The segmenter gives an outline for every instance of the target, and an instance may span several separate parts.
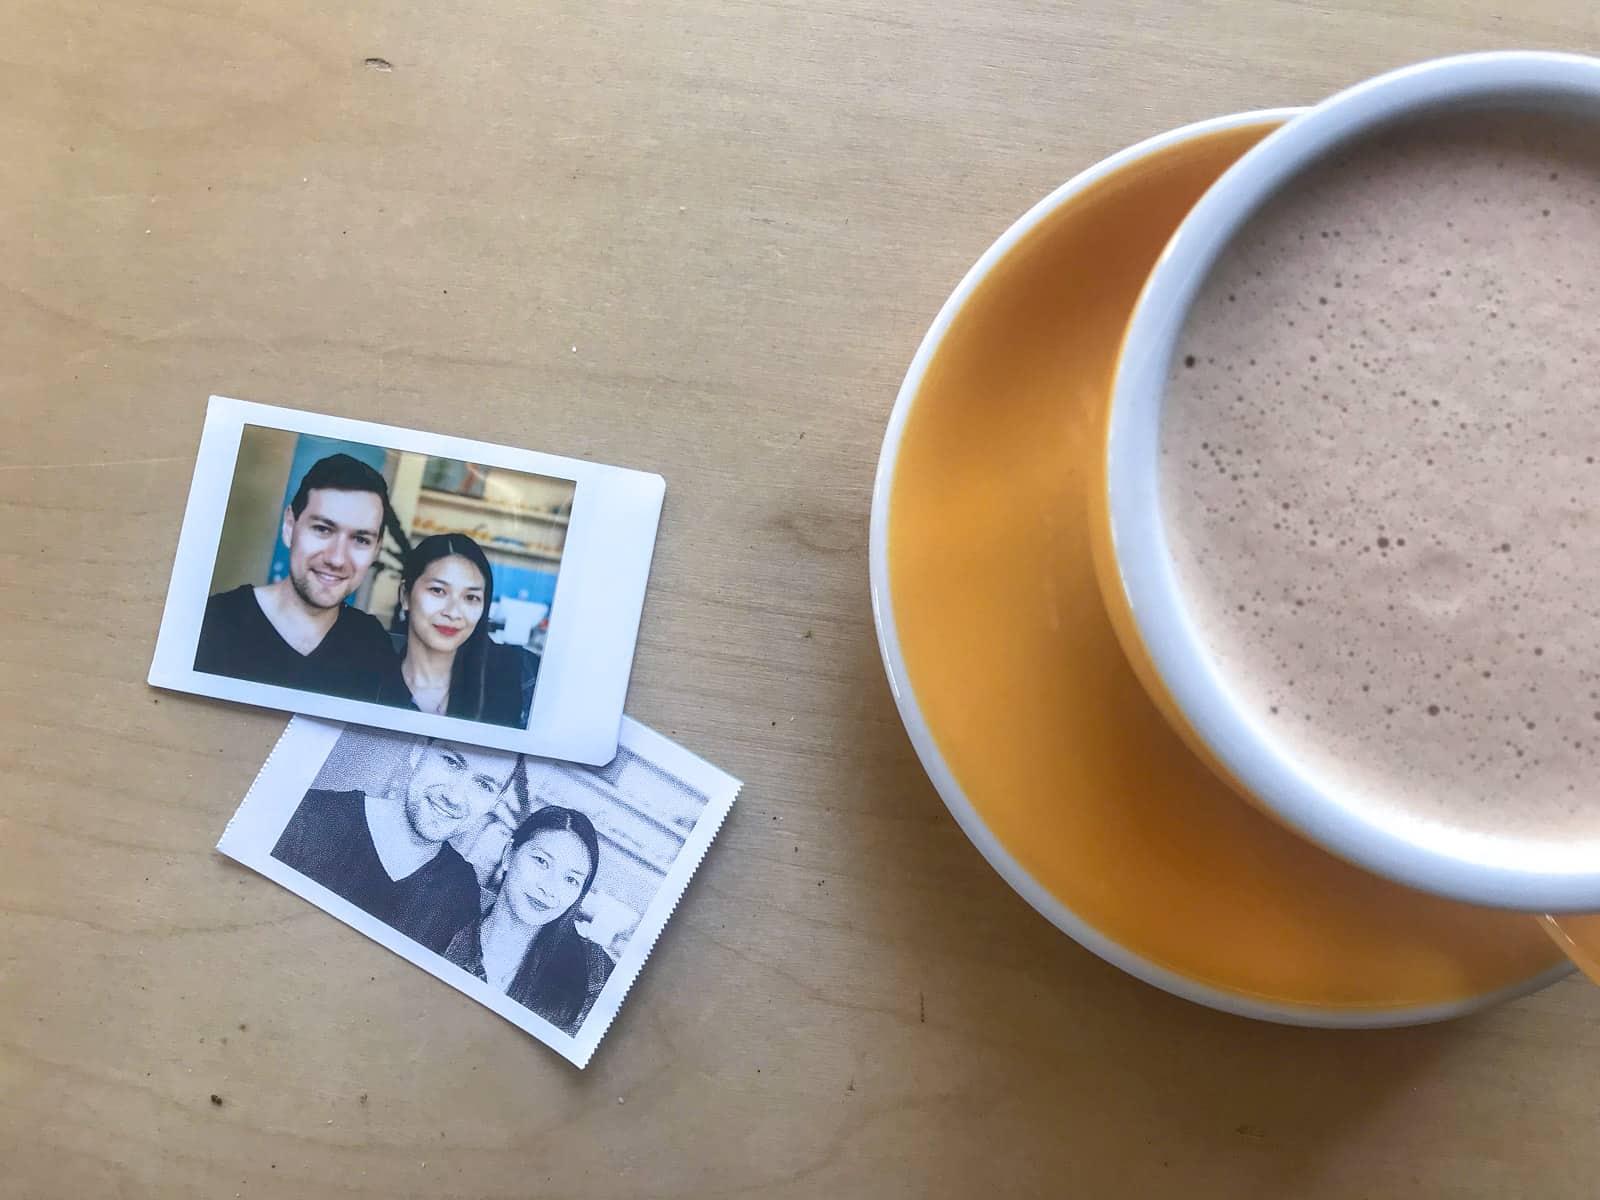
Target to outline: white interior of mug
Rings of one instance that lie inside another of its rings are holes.
[[[1217,758],[1261,803],[1312,840],[1362,866],[1411,886],[1480,904],[1534,911],[1600,910],[1600,844],[1504,837],[1420,824],[1396,811],[1391,820],[1380,808],[1352,806],[1287,753],[1234,697],[1198,634],[1179,587],[1163,528],[1158,464],[1163,399],[1177,342],[1201,284],[1227,244],[1266,201],[1292,178],[1349,142],[1399,120],[1436,110],[1529,107],[1600,116],[1600,59],[1544,52],[1499,52],[1436,60],[1383,75],[1338,94],[1263,140],[1213,185],[1180,227],[1149,279],[1128,330],[1114,392],[1107,460],[1112,533],[1121,580],[1145,647],[1173,698]]]

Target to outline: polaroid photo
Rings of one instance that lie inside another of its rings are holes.
[[[605,764],[615,753],[665,486],[657,475],[529,451],[212,396],[209,403],[149,683],[163,688],[580,763]]]
[[[618,754],[598,769],[429,738],[296,717],[292,720],[223,834],[217,850],[279,883],[517,1025],[580,1067],[587,1065],[739,793],[739,782],[661,735],[625,717]]]

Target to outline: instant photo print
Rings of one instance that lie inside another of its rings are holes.
[[[661,735],[625,717],[615,758],[597,769],[449,741],[295,717],[263,767],[218,844],[218,850],[280,884],[528,1032],[581,1067],[588,1064],[739,793],[740,782]],[[329,987],[328,1003],[337,1004],[348,989]]]
[[[211,397],[149,682],[157,687],[585,764],[605,764],[615,753],[664,490],[658,475],[459,438]]]

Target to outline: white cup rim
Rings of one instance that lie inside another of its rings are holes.
[[[1358,865],[1410,886],[1464,901],[1506,909],[1560,912],[1600,910],[1600,855],[1587,856],[1578,848],[1452,831],[1424,832],[1418,825],[1347,805],[1272,741],[1267,732],[1234,704],[1189,617],[1173,569],[1160,516],[1158,473],[1159,427],[1166,381],[1189,308],[1220,252],[1265,200],[1293,176],[1352,138],[1408,113],[1488,102],[1556,104],[1600,110],[1600,59],[1552,52],[1504,51],[1432,60],[1376,77],[1331,97],[1262,140],[1212,186],[1187,216],[1150,275],[1128,328],[1115,385],[1106,454],[1112,537],[1121,582],[1144,647],[1172,698],[1216,758],[1259,801],[1304,836]]]

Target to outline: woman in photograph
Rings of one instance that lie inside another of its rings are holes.
[[[497,645],[489,639],[487,614],[493,602],[493,578],[487,557],[473,538],[457,533],[429,535],[416,543],[404,557],[401,574],[399,613],[405,629],[399,648],[402,689],[393,686],[379,698],[385,703],[414,707],[423,712],[514,727],[526,727],[538,660],[522,648]]]
[[[581,812],[554,805],[539,809],[521,823],[508,846],[502,882],[496,898],[480,921],[468,924],[450,942],[444,956],[574,1037],[613,965],[603,950],[575,931],[578,910],[593,884],[599,861],[599,843],[592,822]]]

